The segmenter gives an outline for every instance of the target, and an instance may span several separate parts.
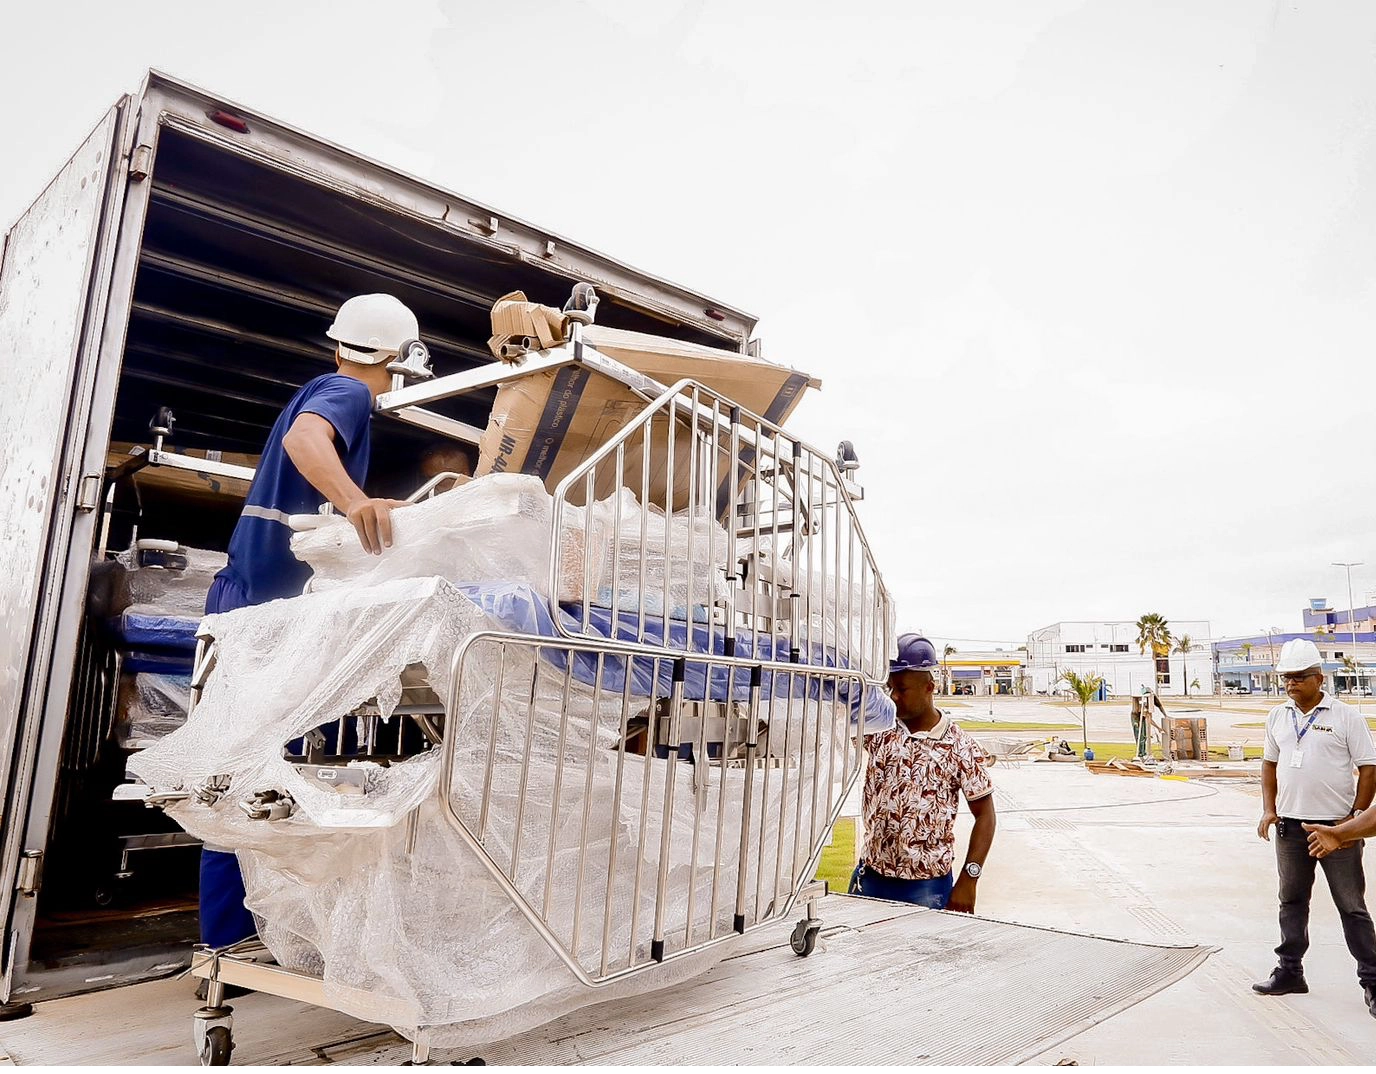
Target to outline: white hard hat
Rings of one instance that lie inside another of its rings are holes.
[[[1283,644],[1276,667],[1278,673],[1288,673],[1304,671],[1321,666],[1322,658],[1317,647],[1312,641],[1305,639],[1294,639]]]
[[[343,303],[326,335],[339,344],[342,357],[346,360],[365,365],[376,365],[394,358],[404,342],[420,337],[418,320],[411,310],[392,295],[378,293],[356,296]]]

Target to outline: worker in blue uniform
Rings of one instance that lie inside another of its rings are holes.
[[[327,501],[353,525],[365,550],[376,555],[392,544],[391,510],[402,502],[368,496],[361,487],[369,468],[370,421],[376,397],[391,388],[391,375],[386,368],[406,343],[420,336],[416,316],[397,299],[384,293],[352,297],[341,306],[327,334],[335,343],[336,371],[313,379],[298,391],[272,427],[228,548],[228,565],[216,575],[206,599],[207,616],[301,594],[311,569],[291,554],[289,515],[317,512]],[[207,847],[203,849],[200,870],[200,922],[202,942],[220,948],[255,935],[256,925],[244,903],[245,889],[235,854]]]

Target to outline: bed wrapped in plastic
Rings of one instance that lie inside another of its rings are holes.
[[[142,749],[179,727],[185,721],[189,702],[189,679],[206,595],[215,574],[226,563],[225,553],[193,548],[180,548],[175,554],[131,549],[115,557],[106,625],[111,644],[122,654],[120,684],[117,695],[114,728],[117,744],[128,749]]]
[[[581,920],[577,959],[586,964],[611,951],[610,969],[642,958],[651,941],[654,884],[635,883],[660,868],[660,842],[638,833],[660,830],[669,772],[677,783],[667,855],[677,897],[665,910],[669,933],[683,934],[691,901],[695,929],[730,932],[732,904],[723,899],[710,922],[714,877],[735,876],[739,846],[730,839],[709,860],[689,847],[694,817],[714,831],[720,802],[726,827],[741,823],[743,771],[646,760],[618,765],[625,673],[642,707],[663,685],[636,660],[568,663],[557,644],[514,649],[500,665],[480,640],[471,643],[458,696],[449,697],[451,660],[462,643],[480,631],[519,631],[543,638],[555,633],[545,592],[550,574],[552,501],[537,478],[496,474],[394,513],[394,547],[378,558],[363,554],[346,522],[296,537],[293,549],[316,569],[312,593],[207,619],[217,644],[217,665],[188,724],[131,761],[130,771],[158,791],[229,785],[211,806],[191,800],[168,807],[181,825],[210,844],[237,849],[261,935],[280,964],[320,975],[332,1004],[363,1019],[388,1022],[409,1037],[423,1028],[434,1046],[467,1046],[510,1035],[583,1005],[664,986],[709,968],[730,949],[720,944],[594,990],[580,983],[527,920],[480,856],[444,817],[437,796],[442,748],[386,765],[358,759],[366,794],[342,795],[305,779],[283,755],[283,744],[372,700],[387,717],[401,697],[403,675],[422,675],[445,706],[445,742],[455,744],[448,803],[496,860],[515,860],[511,881],[561,935]],[[850,690],[845,697],[810,697],[804,676],[771,684],[760,714],[769,721],[788,708],[788,738],[811,735],[803,764],[827,767],[860,719],[870,728],[892,724],[892,703],[878,689]],[[755,783],[751,815],[764,819],[765,867],[783,861],[787,876],[804,866],[812,849],[776,820],[790,790]],[[249,795],[266,789],[289,792],[297,809],[284,821],[252,821],[238,805]],[[740,683],[703,674],[688,692],[737,697]],[[747,886],[757,882],[759,861],[749,862]],[[840,703],[852,719],[827,720]],[[712,780],[712,793],[700,797],[700,779]],[[578,778],[561,779],[559,762]],[[582,555],[582,544],[557,553]]]

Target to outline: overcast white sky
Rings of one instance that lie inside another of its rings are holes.
[[[798,410],[796,425],[821,446],[852,438],[861,456],[865,522],[899,606],[900,626],[948,638],[1024,640],[1028,631],[1061,619],[1134,618],[1146,611],[1213,622],[1216,634],[1296,627],[1308,596],[1347,602],[1339,560],[1367,560],[1353,575],[1358,602],[1376,583],[1370,415],[1376,396],[1376,5],[1364,2],[973,0],[938,3],[574,0],[476,3],[240,0],[230,5],[124,2],[5,5],[0,22],[6,57],[0,69],[0,227],[13,221],[113,100],[156,67],[759,315],[766,356],[821,376],[825,388]]]

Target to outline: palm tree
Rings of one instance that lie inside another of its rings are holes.
[[[1240,651],[1242,652],[1244,664],[1250,665],[1252,652],[1253,648],[1253,644],[1249,642],[1245,642],[1240,645]],[[1248,685],[1250,690],[1252,680],[1250,670],[1248,673]]]
[[[1185,696],[1189,697],[1189,686],[1187,658],[1193,646],[1192,638],[1188,634],[1184,634],[1175,639],[1175,653],[1182,655],[1182,677],[1185,681]]]
[[[1102,676],[1088,672],[1082,675],[1072,670],[1068,670],[1063,673],[1062,677],[1081,704],[1081,717],[1084,749],[1088,749],[1087,730],[1087,704],[1094,699],[1104,681]]]
[[[954,646],[948,644],[944,647],[942,665],[942,677],[943,693],[950,694],[949,673],[947,662],[949,657],[957,651]]]
[[[1139,653],[1145,654],[1149,646],[1153,656],[1154,680],[1159,688],[1162,677],[1158,660],[1170,656],[1172,638],[1167,620],[1158,613],[1147,613],[1137,619]]]

